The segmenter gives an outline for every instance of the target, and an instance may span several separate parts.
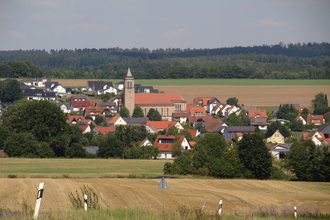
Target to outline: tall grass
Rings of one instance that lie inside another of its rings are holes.
[[[109,209],[91,210],[86,211],[82,210],[69,211],[65,212],[58,212],[40,213],[38,219],[43,220],[63,220],[67,219],[76,220],[95,220],[93,219],[101,220],[105,219],[114,220],[160,220],[158,219],[169,220],[177,219],[180,220],[190,220],[194,219],[201,220],[236,220],[234,219],[243,220],[255,220],[264,219],[268,220],[291,219],[295,219],[291,208],[291,213],[283,215],[273,215],[276,211],[270,208],[266,210],[258,208],[263,212],[254,212],[249,214],[237,215],[239,214],[227,215],[221,215],[220,217],[216,211],[214,214],[204,213],[199,209],[187,209],[183,206],[173,212],[157,213],[147,212],[149,211],[126,209],[115,209],[113,210]],[[5,219],[17,220],[26,219],[33,219],[33,214],[26,212],[19,213],[5,213],[4,215]],[[330,215],[328,214],[317,214],[299,215],[298,213],[299,218],[304,220],[315,219],[329,219]]]

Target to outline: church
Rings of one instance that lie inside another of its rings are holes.
[[[153,108],[159,112],[162,117],[162,120],[166,120],[171,121],[172,119],[172,114],[176,111],[186,111],[186,101],[183,97],[176,93],[135,93],[134,84],[134,78],[131,73],[130,69],[129,67],[127,73],[124,79],[124,89],[123,93],[124,93],[122,100],[124,106],[129,110],[131,116],[132,116],[135,106],[139,106],[142,108],[145,118],[151,108]]]

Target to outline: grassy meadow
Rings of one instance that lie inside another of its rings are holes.
[[[105,159],[57,159],[59,158],[45,159],[19,158],[5,158],[0,160],[0,177],[6,177],[10,176],[15,177],[39,177],[60,178],[64,177],[87,178],[117,177],[117,175],[126,176],[133,174],[139,177],[151,177],[158,176],[163,174],[163,167],[167,160],[137,160]]]

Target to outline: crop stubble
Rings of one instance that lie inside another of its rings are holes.
[[[272,107],[278,106],[282,103],[298,103],[302,106],[311,107],[311,100],[315,98],[315,95],[321,92],[328,94],[330,93],[330,86],[318,85],[319,86],[307,85],[299,86],[301,85],[279,86],[274,85],[260,86],[234,86],[212,85],[201,85],[197,86],[154,86],[154,88],[167,93],[178,93],[189,103],[193,103],[193,99],[198,96],[205,97],[217,97],[221,102],[225,102],[229,97],[235,97],[239,99],[239,104],[244,104],[245,106]],[[57,80],[62,86],[68,86],[72,87],[77,86],[86,86],[88,80],[62,80]]]
[[[303,205],[316,207],[323,212],[330,212],[330,183],[295,182],[273,181],[247,180],[187,179],[166,179],[170,188],[165,190],[165,210],[175,210],[180,206],[184,205],[188,208],[201,208],[206,201],[205,212],[214,213],[217,211],[219,200],[223,200],[223,209],[224,213],[246,213],[249,209],[261,206],[270,205],[279,206],[286,205],[299,207]],[[82,186],[87,184],[95,190],[99,197],[99,203],[102,208],[119,209],[140,209],[155,212],[162,212],[162,190],[158,189],[159,179],[46,179],[34,179],[29,178],[23,179],[1,179],[0,180],[1,187],[0,190],[0,207],[19,211],[24,203],[34,207],[39,182],[45,182],[45,186],[44,195],[42,203],[42,211],[64,211],[70,209],[70,205],[68,193],[73,192]]]

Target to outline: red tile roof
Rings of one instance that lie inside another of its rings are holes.
[[[196,107],[191,107],[189,110],[190,115],[206,115],[206,111],[204,107],[198,106]]]
[[[76,123],[83,122],[85,121],[85,117],[84,116],[76,115],[70,115],[72,116],[67,116],[67,123],[71,124],[73,120],[75,120],[78,122]]]
[[[147,137],[139,144],[140,148],[148,139],[148,137]]]
[[[115,116],[111,118],[109,119],[110,118],[106,118],[107,123],[109,124],[113,124],[117,122],[117,120],[118,120],[122,117],[118,116]]]
[[[195,138],[197,133],[198,129],[184,129],[190,133],[192,138]]]
[[[186,101],[183,97],[176,93],[135,93],[135,105],[174,105],[173,101],[186,102]]]
[[[91,103],[89,102],[73,102],[71,103],[74,108],[79,108],[91,106]]]
[[[159,141],[159,139],[168,139],[172,140],[178,138],[178,143],[181,144],[185,137],[185,135],[180,135],[176,136],[172,135],[158,135],[154,143],[154,146],[159,147],[157,148],[161,151],[172,151],[174,143],[158,143]]]
[[[205,106],[212,102],[215,98],[216,100],[216,97],[197,97],[195,98],[194,99],[194,103],[202,106]]]
[[[95,127],[95,128],[97,131],[103,133],[101,134],[106,134],[110,132],[114,131],[117,129],[114,127]]]
[[[90,116],[94,116],[99,115],[103,113],[107,113],[105,114],[109,113],[112,114],[111,110],[106,107],[86,107],[85,109],[86,115]]]
[[[249,110],[248,112],[249,118],[267,118],[266,110]]]
[[[323,115],[307,115],[307,124],[313,123],[316,124],[323,124],[324,119]]]
[[[185,111],[176,111],[173,113],[173,117],[188,117],[189,115],[190,114]]]
[[[147,121],[146,125],[152,125],[157,129],[167,129],[171,127],[172,126],[174,126],[179,122],[175,121]]]

